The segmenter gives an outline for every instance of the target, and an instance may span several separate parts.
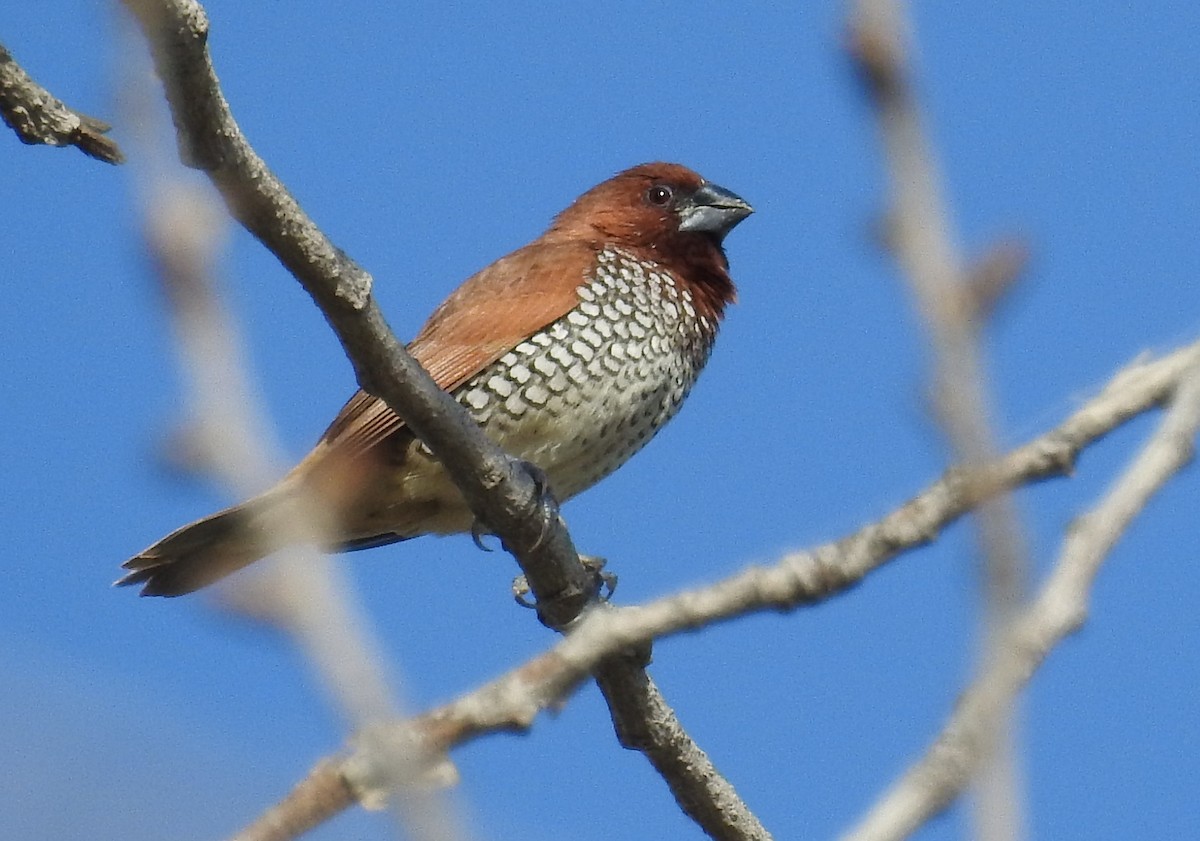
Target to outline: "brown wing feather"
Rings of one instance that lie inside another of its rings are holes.
[[[525,339],[565,314],[578,303],[577,288],[586,281],[595,260],[596,248],[578,242],[536,242],[500,259],[467,280],[439,306],[407,349],[444,390],[452,391]],[[379,399],[360,391],[351,398],[321,438],[317,450],[335,448],[346,455],[364,452],[403,427],[404,422]]]

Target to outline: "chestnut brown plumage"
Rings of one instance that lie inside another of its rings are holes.
[[[462,284],[434,313],[407,349],[443,389],[453,394],[501,447],[541,467],[560,501],[578,494],[620,466],[673,416],[705,363],[725,308],[736,296],[721,241],[752,209],[741,198],[677,164],[654,163],[631,168],[587,191],[557,217],[541,238],[497,261]],[[180,528],[125,563],[120,585],[143,584],[142,595],[176,596],[199,589],[282,547],[284,532],[272,527],[273,519],[303,492],[321,500],[329,515],[328,550],[346,550],[381,545],[425,534],[462,533],[472,528],[471,511],[440,465],[383,402],[359,390],[345,406],[310,453],[277,486],[258,497]]]

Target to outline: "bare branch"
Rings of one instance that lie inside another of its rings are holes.
[[[589,611],[564,640],[532,660],[452,702],[412,720],[392,725],[400,737],[435,755],[492,733],[529,729],[539,712],[562,702],[603,660],[662,637],[688,631],[757,611],[790,609],[817,602],[850,589],[869,573],[901,554],[930,542],[944,529],[988,496],[1070,472],[1080,452],[1132,418],[1150,410],[1171,397],[1186,374],[1200,364],[1200,341],[1157,360],[1136,363],[1117,373],[1101,392],[1057,427],[980,469],[954,468],[899,509],[835,543],[788,555],[771,567],[750,568],[717,584],[684,592],[637,607],[599,607]],[[341,772],[352,791],[358,789],[352,760],[342,760]]]
[[[9,51],[0,44],[0,116],[22,142],[32,145],[74,146],[90,157],[112,164],[121,164],[125,158],[116,142],[105,136],[112,127],[105,122],[72,109],[34,81],[17,63]]]
[[[642,752],[668,784],[679,807],[716,841],[770,841],[771,835],[736,792],[731,783],[720,773],[707,755],[686,733],[674,712],[644,669],[645,658],[635,655],[620,654],[602,661],[594,671],[595,679],[610,708],[618,738],[624,747]]]
[[[1096,506],[1071,526],[1053,571],[1036,600],[1016,617],[1001,637],[1000,654],[961,697],[943,730],[921,759],[907,771],[851,832],[844,836],[845,841],[892,841],[904,838],[948,806],[970,780],[995,736],[995,725],[1053,648],[1085,622],[1091,584],[1109,552],[1153,495],[1192,458],[1200,415],[1200,355],[1196,355],[1175,393],[1172,407],[1151,439]]]
[[[251,826],[231,838],[231,841],[289,841],[313,829],[353,805],[358,798],[346,783],[338,762],[330,760],[322,762],[283,800],[262,816]]]
[[[239,492],[252,494],[275,478],[265,424],[252,410],[233,331],[219,302],[209,268],[222,215],[206,194],[162,178],[146,190],[147,245],[159,271],[196,401],[195,443],[196,467],[214,472]],[[372,724],[399,714],[389,688],[379,645],[354,606],[345,580],[329,561],[310,547],[295,547],[235,587],[222,590],[222,604],[267,620],[305,653],[320,683],[351,729],[366,731]],[[435,801],[425,785],[412,792],[413,785],[427,776],[431,762],[443,778],[454,769],[433,759],[418,766],[407,754],[363,747],[359,761],[386,768],[390,791],[403,791],[404,818],[439,830],[416,834],[425,839],[459,838],[444,805]],[[339,801],[345,786],[322,787],[317,780],[293,793],[286,806],[272,811],[263,824],[278,833]],[[310,531],[320,518],[313,500],[307,499],[269,525],[282,532]]]

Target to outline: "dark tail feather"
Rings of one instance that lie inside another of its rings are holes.
[[[193,592],[237,571],[279,548],[271,539],[265,522],[267,515],[282,501],[269,493],[182,527],[122,564],[129,572],[116,582],[116,586],[142,585],[141,596],[178,596]]]

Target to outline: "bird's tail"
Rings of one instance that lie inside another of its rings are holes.
[[[179,528],[122,565],[129,572],[116,582],[117,586],[142,585],[141,596],[178,596],[193,592],[235,572],[283,546],[287,541],[278,525],[292,501],[291,494],[280,486],[262,495]]]

